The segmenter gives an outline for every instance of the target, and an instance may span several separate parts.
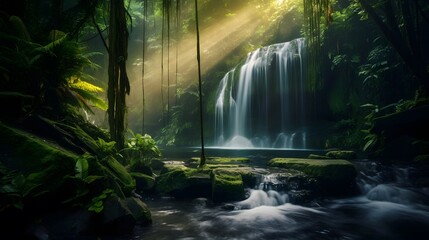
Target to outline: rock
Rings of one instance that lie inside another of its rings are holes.
[[[160,170],[160,174],[164,174],[165,173],[170,172],[177,169],[181,169],[188,168],[185,166],[185,162],[181,161],[164,161],[164,165],[163,166]]]
[[[324,155],[311,154],[306,158],[311,159],[329,159],[329,157]]]
[[[147,205],[139,199],[134,197],[130,197],[126,199],[125,198],[126,205],[132,214],[138,225],[145,226],[149,225],[153,222],[152,221],[151,213]]]
[[[302,204],[307,203],[313,200],[314,198],[315,197],[313,192],[312,191],[304,190],[292,190],[288,192],[290,203],[295,204]]]
[[[51,235],[51,238],[50,235],[47,229],[43,226],[39,224],[31,224],[22,232],[18,234],[22,236],[14,236],[18,238],[16,239],[35,240],[46,240],[53,239]],[[4,235],[2,236],[6,236],[8,235]]]
[[[341,195],[348,194],[355,190],[355,178],[357,174],[354,166],[350,161],[336,159],[334,160],[317,160],[309,159],[287,158],[276,158],[268,161],[268,166],[297,170],[317,179],[319,185],[318,190],[321,195]]]
[[[243,180],[241,174],[237,172],[232,170],[222,169],[216,169],[211,172],[212,190],[212,198],[213,202],[217,203],[229,201],[236,201],[243,200],[245,196]]]
[[[100,214],[99,219],[97,231],[102,235],[109,234],[118,235],[131,233],[137,221],[133,214],[127,206],[127,202],[114,195],[107,199],[104,203],[104,207]]]
[[[136,183],[136,190],[140,192],[141,191],[150,191],[154,188],[155,184],[155,178],[151,176],[149,176],[143,173],[142,173],[133,172],[129,174],[135,179]]]
[[[156,159],[152,159],[151,164],[150,162],[150,166],[152,169],[157,171],[162,169],[163,168],[165,164],[162,160]]]
[[[55,144],[47,141],[29,133],[4,125],[0,123],[0,142],[2,154],[7,155],[7,158],[1,158],[2,162],[7,168],[21,172],[25,175],[36,172],[40,172],[36,179],[40,181],[55,182],[66,174],[74,174],[76,161],[79,156],[62,148]]]
[[[349,160],[356,159],[356,153],[353,151],[337,150],[339,151],[330,151],[326,153],[326,158],[324,159],[344,159]]]
[[[129,172],[137,172],[142,173],[146,175],[152,176],[153,174],[152,168],[149,166],[142,164],[136,164],[129,167]]]
[[[209,164],[245,164],[250,162],[249,158],[239,157],[225,158],[227,157],[209,157],[206,159],[206,163]],[[190,160],[193,162],[199,163],[200,159],[200,158],[195,157]]]
[[[42,224],[47,230],[51,239],[68,239],[72,238],[76,239],[85,234],[89,230],[91,222],[90,222],[92,215],[87,209],[81,208],[73,208],[71,209],[64,209],[54,212],[46,214],[46,216],[42,218]]]
[[[211,184],[209,172],[208,170],[204,170],[194,169],[188,168],[182,165],[175,165],[175,167],[167,166],[166,164],[167,169],[171,170],[160,175],[156,178],[156,182],[155,189],[157,193],[163,194],[167,194],[171,195],[175,197],[184,198],[209,197],[211,192]]]
[[[313,191],[318,188],[318,183],[317,179],[306,174],[300,171],[293,169],[283,169],[277,173],[273,173],[265,176],[263,181],[266,186],[262,186],[264,190],[272,189],[278,191],[286,191],[284,192],[293,191],[304,190]]]
[[[254,173],[252,168],[250,167],[234,167],[226,170],[231,171],[238,173],[242,176],[242,180],[245,187],[252,188],[256,185],[258,175]]]
[[[120,185],[122,190],[125,195],[126,196],[130,196],[131,192],[135,189],[136,185],[136,181],[135,180],[130,174],[125,167],[114,158],[110,156],[106,158],[106,169],[110,176],[112,176]]]
[[[62,202],[70,199],[70,197],[75,197],[73,193],[83,189],[80,188],[82,182],[77,178],[75,182],[69,178],[75,176],[75,168],[76,162],[79,156],[60,147],[54,143],[40,138],[30,133],[15,128],[9,127],[0,123],[0,159],[0,163],[6,172],[12,173],[16,176],[14,180],[10,179],[10,184],[17,186],[18,194],[26,195],[26,199],[24,209],[34,211],[35,213],[49,211],[55,208]],[[66,186],[75,187],[67,189]]]
[[[225,203],[227,204],[223,204],[221,208],[226,211],[231,211],[236,210],[236,206],[235,205],[230,203]]]

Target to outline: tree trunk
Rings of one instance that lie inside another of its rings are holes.
[[[197,44],[197,53],[198,69],[198,73],[199,93],[199,99],[200,119],[200,127],[201,147],[201,155],[199,167],[203,167],[205,164],[206,160],[205,156],[204,141],[203,120],[203,107],[202,100],[203,102],[202,95],[202,87],[201,72],[200,61],[201,63],[200,52],[200,40],[199,31],[198,10],[198,0],[195,0],[195,8],[196,24]]]
[[[126,11],[123,0],[111,0],[110,5],[109,48],[109,66],[108,73],[109,77],[108,86],[108,115],[111,137],[116,143],[117,149],[123,149],[125,141],[125,114],[126,108],[125,95],[130,93],[130,89],[129,80],[127,76],[126,67],[128,40],[129,33],[127,29],[126,20]]]

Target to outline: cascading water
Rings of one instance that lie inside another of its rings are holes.
[[[259,177],[253,189],[248,189],[248,199],[237,202],[227,203],[223,206],[214,206],[206,199],[196,199],[192,201],[174,201],[170,198],[153,199],[146,201],[151,208],[154,225],[147,229],[137,230],[135,238],[152,239],[171,239],[171,235],[178,239],[212,239],[216,240],[237,239],[278,239],[303,240],[321,239],[319,240],[344,239],[354,240],[377,239],[402,240],[406,239],[425,240],[429,229],[429,189],[420,186],[414,177],[427,172],[412,167],[389,165],[384,165],[378,162],[364,160],[353,162],[358,172],[356,183],[361,192],[346,198],[338,198],[332,197],[325,199],[313,196],[311,201],[305,198],[297,199],[298,192],[305,193],[307,187],[311,187],[311,181],[307,182],[302,178],[275,169],[254,169]]]
[[[307,112],[305,98],[305,68],[304,64],[305,46],[304,37],[288,42],[276,44],[261,48],[249,54],[244,64],[238,69],[234,69],[227,73],[221,81],[218,88],[215,109],[215,146],[249,148],[253,147],[270,148],[307,148],[306,132],[305,127]]]

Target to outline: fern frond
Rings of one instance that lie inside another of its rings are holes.
[[[78,78],[70,78],[69,81],[70,87],[74,89],[78,89],[86,91],[93,93],[97,93],[105,91],[102,88],[82,80]]]

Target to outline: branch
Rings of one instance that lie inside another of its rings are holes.
[[[109,49],[107,44],[102,34],[102,32],[95,20],[94,14],[92,14],[92,19],[93,23],[95,26],[97,30],[98,34],[100,37],[107,52],[109,53]]]

